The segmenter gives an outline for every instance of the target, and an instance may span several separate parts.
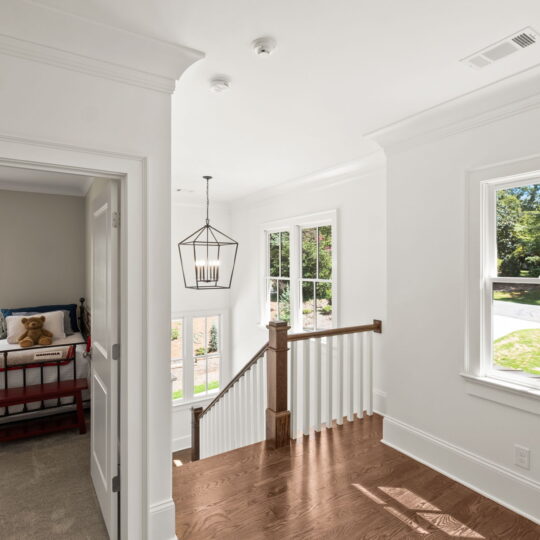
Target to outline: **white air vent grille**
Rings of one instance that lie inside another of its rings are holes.
[[[489,46],[484,49],[473,54],[460,61],[476,69],[481,69],[514,53],[531,46],[537,44],[538,38],[538,33],[530,27],[528,27],[507,37],[500,41]]]

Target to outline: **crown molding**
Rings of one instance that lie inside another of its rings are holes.
[[[540,107],[540,63],[526,70],[473,91],[384,127],[366,134],[367,138],[376,142],[383,148],[386,154],[395,153],[461,133],[511,117]]]
[[[191,64],[204,56],[201,52],[179,45],[159,40],[117,28],[101,24],[29,1],[13,0],[2,0],[0,11],[0,53],[127,84],[169,94],[174,92],[176,80]]]
[[[247,205],[256,206],[282,197],[303,187],[307,187],[311,190],[323,190],[365,177],[383,169],[386,164],[386,158],[382,150],[376,150],[356,160],[347,162],[328,168],[324,169],[290,180],[231,201],[232,206],[244,207]]]

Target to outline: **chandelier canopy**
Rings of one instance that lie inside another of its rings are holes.
[[[192,289],[204,290],[209,289],[227,289],[231,287],[232,280],[238,247],[238,243],[227,235],[210,225],[209,214],[209,182],[212,176],[202,176],[206,181],[206,218],[205,225],[178,243],[179,253],[185,287]]]

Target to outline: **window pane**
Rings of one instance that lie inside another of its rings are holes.
[[[302,319],[303,323],[302,325],[304,330],[313,330],[315,327],[315,312],[314,289],[314,283],[310,282],[302,281]]]
[[[540,375],[540,285],[536,285],[513,283],[493,283],[493,363],[495,368],[506,370],[517,370],[531,374]]]
[[[270,233],[268,237],[269,241],[269,276],[276,277],[280,276],[280,262],[279,255],[280,237],[280,233]]]
[[[193,355],[198,356],[206,354],[205,340],[206,328],[206,317],[194,317],[193,320]]]
[[[281,235],[281,277],[289,277],[290,273],[290,237],[289,232],[282,232]]]
[[[318,228],[319,250],[318,256],[319,258],[319,273],[318,277],[321,279],[332,279],[332,239],[331,226],[322,226]]]
[[[531,185],[501,190],[497,190],[496,210],[497,232],[497,267],[499,276],[514,277],[540,277],[540,184],[531,184]]]
[[[221,359],[218,355],[218,357],[212,357],[207,359],[208,365],[208,391],[219,389],[220,375],[220,363]]]
[[[269,290],[270,312],[270,320],[275,321],[273,320],[278,320],[278,305],[277,280],[269,280]]]
[[[316,283],[317,307],[317,330],[322,330],[332,328],[332,285],[329,283]]]
[[[288,280],[279,280],[278,284],[279,288],[279,320],[284,321],[288,323],[290,322],[290,284]]]
[[[179,399],[183,398],[183,360],[172,360],[171,372],[172,376],[177,379],[172,383],[172,399]]]
[[[207,318],[207,329],[208,333],[207,340],[207,350],[208,354],[217,353],[220,349],[219,321],[219,316],[212,316]]]
[[[179,359],[183,358],[183,319],[179,319],[171,321],[171,359]]]
[[[309,228],[307,229],[302,229],[302,278],[316,278],[317,254],[317,228]]]
[[[194,395],[206,392],[207,391],[206,380],[207,375],[206,371],[207,363],[206,357],[194,357]]]

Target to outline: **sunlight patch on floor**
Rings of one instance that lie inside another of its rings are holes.
[[[483,539],[484,537],[452,516],[444,513],[438,508],[406,488],[381,486],[376,489],[391,499],[388,503],[372,490],[357,483],[351,485],[372,501],[381,506],[392,515],[404,523],[417,533],[423,535],[427,535],[431,532],[419,525],[416,520],[419,517],[437,529],[452,537]],[[397,509],[392,504],[397,502],[405,508],[408,513],[413,515],[407,515]]]
[[[173,462],[176,467],[181,467],[183,464],[181,460],[179,459],[173,459]]]

